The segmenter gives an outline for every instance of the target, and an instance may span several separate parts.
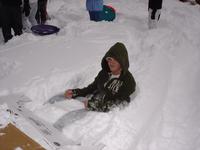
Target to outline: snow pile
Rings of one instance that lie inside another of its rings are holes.
[[[105,4],[111,4],[117,9],[117,19],[113,22],[90,22],[88,14],[85,9],[85,1],[71,0],[53,0],[49,2],[48,11],[52,19],[47,23],[59,26],[61,30],[58,34],[44,37],[37,36],[27,33],[10,41],[6,45],[0,44],[0,95],[8,95],[14,93],[23,93],[34,101],[25,106],[43,119],[53,124],[61,130],[67,137],[79,142],[83,145],[91,144],[96,145],[101,143],[105,145],[104,150],[185,150],[197,150],[200,146],[200,105],[199,96],[200,82],[199,78],[200,74],[200,69],[199,65],[200,61],[200,32],[199,28],[200,20],[199,16],[200,12],[199,6],[192,6],[173,0],[164,1],[161,18],[158,29],[152,30],[147,30],[147,0],[130,0],[122,1],[105,0]],[[124,42],[129,52],[130,70],[133,74],[137,83],[137,92],[131,96],[132,101],[129,106],[122,110],[116,109],[108,113],[86,112],[82,110],[83,106],[80,102],[71,100],[67,101],[65,100],[52,104],[44,104],[49,100],[55,96],[63,93],[66,89],[71,88],[83,87],[91,83],[101,68],[100,63],[102,58],[107,50],[117,41]],[[0,105],[0,125],[9,121],[4,113],[4,109],[5,105]],[[25,122],[20,126],[28,130],[29,134],[36,138],[41,138],[28,129]],[[79,148],[68,146],[72,149],[77,149]]]

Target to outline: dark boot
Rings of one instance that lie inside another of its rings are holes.
[[[12,38],[11,29],[11,15],[9,6],[2,6],[1,13],[2,13],[1,17],[2,21],[2,31],[4,39],[4,42],[6,42]]]

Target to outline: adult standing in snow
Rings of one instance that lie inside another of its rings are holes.
[[[92,21],[99,21],[103,20],[101,18],[101,13],[103,10],[103,0],[86,0],[86,7],[89,13],[90,19]]]
[[[162,4],[162,0],[149,0],[148,7],[149,16],[148,17],[148,25],[149,29],[155,28],[157,27],[157,23],[159,20],[161,14]]]
[[[22,0],[1,0],[2,6],[1,10],[2,16],[1,14],[2,20],[2,33],[3,31],[4,42],[6,42],[12,38],[13,36],[11,32],[11,28],[12,30],[13,28],[15,36],[16,35],[22,35],[22,11],[25,15],[28,16],[30,12],[29,0],[24,0],[23,8],[21,13],[21,10]]]
[[[102,69],[98,74],[95,79],[93,83],[92,83],[86,87],[81,89],[70,89],[65,92],[65,97],[68,98],[75,98],[80,96],[84,97],[90,94],[92,94],[92,96],[89,100],[85,100],[84,102],[86,109],[94,111],[105,112],[109,111],[110,110],[114,107],[121,105],[125,105],[129,103],[130,101],[130,96],[135,90],[136,84],[134,78],[127,68],[129,68],[129,64],[128,53],[124,44],[118,42],[110,48],[103,58],[101,63]]]

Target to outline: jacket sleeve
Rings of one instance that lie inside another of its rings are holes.
[[[85,97],[86,95],[91,94],[96,90],[97,90],[97,84],[100,72],[95,78],[95,80],[90,84],[86,87],[81,89],[77,88],[78,89],[74,89],[72,90],[73,94],[72,98],[75,98],[81,96]]]

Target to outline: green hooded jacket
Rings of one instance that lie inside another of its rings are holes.
[[[91,110],[95,111],[106,112],[113,108],[117,106],[126,104],[130,102],[130,96],[135,90],[136,84],[134,79],[132,75],[128,70],[129,66],[129,62],[128,55],[126,48],[123,43],[118,42],[112,46],[108,51],[103,58],[101,63],[102,69],[98,74],[95,79],[91,84],[84,88],[80,89],[76,89],[72,90],[73,92],[73,98],[80,96],[87,96],[88,94],[92,94],[91,98],[88,102],[88,109]],[[121,65],[122,71],[119,77],[117,78],[110,78],[111,76],[111,72],[107,63],[106,59],[107,57],[111,57],[118,61]]]

